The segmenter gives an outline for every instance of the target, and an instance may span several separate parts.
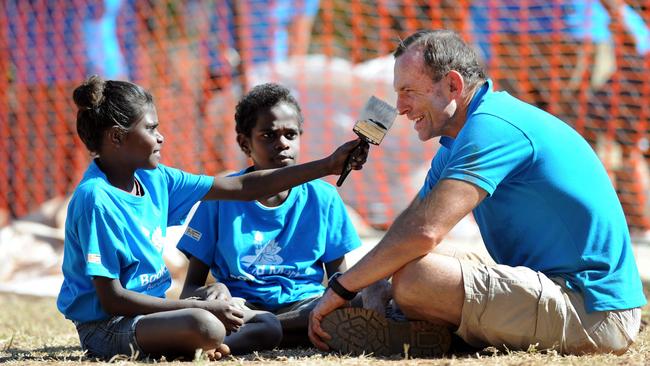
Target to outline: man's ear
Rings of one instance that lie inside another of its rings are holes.
[[[448,83],[450,96],[454,99],[461,97],[464,89],[464,80],[462,76],[459,72],[455,70],[451,70],[446,76]]]
[[[250,157],[251,152],[250,145],[250,141],[248,137],[241,133],[237,133],[237,142],[241,150],[249,157]]]
[[[121,129],[116,126],[112,126],[107,132],[110,143],[116,146],[120,146],[124,140],[126,134],[123,129]]]

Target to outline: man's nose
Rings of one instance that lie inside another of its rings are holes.
[[[400,115],[404,115],[408,113],[409,111],[409,109],[403,99],[398,96],[397,99],[396,105],[398,112]]]

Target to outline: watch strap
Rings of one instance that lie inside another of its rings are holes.
[[[338,280],[338,278],[341,274],[339,271],[331,276],[328,283],[328,287],[335,293],[345,300],[349,301],[353,300],[356,296],[357,292],[350,291],[343,287]]]

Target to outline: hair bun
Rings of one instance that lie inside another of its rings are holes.
[[[81,85],[74,90],[73,95],[73,99],[80,111],[98,108],[97,107],[103,102],[104,96],[105,82],[99,75],[92,75]]]

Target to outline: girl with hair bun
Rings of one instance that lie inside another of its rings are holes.
[[[228,343],[244,341],[247,333],[263,331],[276,337],[268,336],[263,344],[248,344],[250,351],[276,347],[281,338],[280,324],[273,315],[262,311],[252,311],[233,300],[165,299],[165,292],[171,285],[171,276],[162,258],[163,240],[168,226],[181,223],[198,200],[256,200],[330,174],[341,174],[347,155],[359,144],[358,140],[348,141],[324,159],[277,169],[259,170],[238,176],[214,177],[190,174],[161,164],[161,149],[165,140],[158,130],[159,121],[151,94],[138,85],[123,81],[105,80],[93,75],[74,90],[73,98],[77,108],[77,134],[94,157],[69,203],[66,223],[63,268],[64,280],[57,301],[58,309],[76,325],[82,347],[90,356],[108,359],[119,354],[172,358],[181,357],[193,358],[197,349],[203,350],[210,359],[218,359],[230,353]],[[352,160],[353,169],[361,169],[367,155],[367,148]]]

